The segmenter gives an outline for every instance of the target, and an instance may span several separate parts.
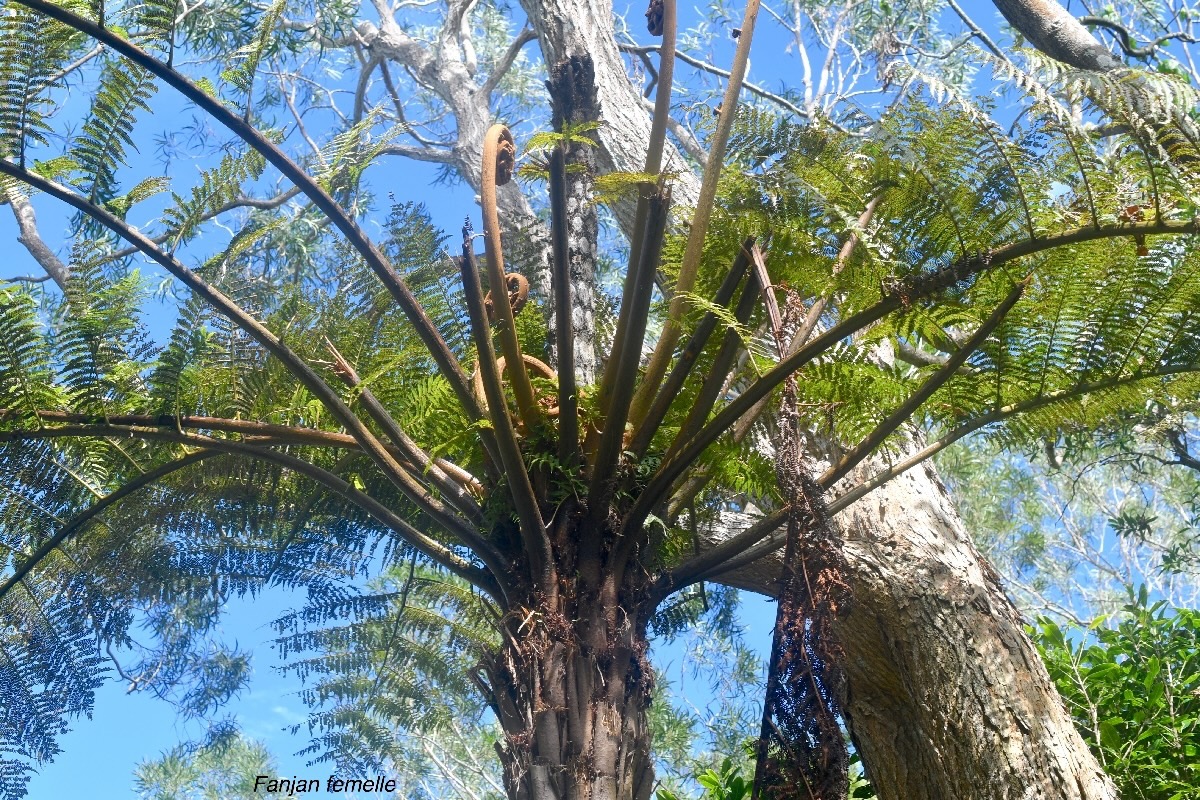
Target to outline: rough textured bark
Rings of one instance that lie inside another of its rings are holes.
[[[582,53],[590,54],[594,63],[598,102],[605,125],[599,131],[599,166],[601,170],[639,171],[643,169],[650,136],[650,116],[643,103],[641,92],[628,78],[623,59],[617,47],[612,0],[522,0],[522,5],[537,33],[545,63],[555,64]],[[699,191],[699,181],[691,172],[686,160],[669,141],[664,152],[663,170],[680,175],[672,185],[674,202],[677,207],[694,207]],[[634,203],[617,205],[616,215],[626,233],[633,227]]]
[[[841,515],[855,609],[837,628],[845,651],[849,692],[847,709],[857,745],[882,798],[996,798],[1033,797],[1098,800],[1117,796],[1074,728],[997,577],[974,549],[932,467],[915,470],[864,498]],[[649,119],[626,73],[613,37],[611,3],[606,0],[522,0],[537,31],[545,60],[554,64],[579,51],[593,55],[602,119],[601,168],[639,170],[649,135]],[[753,566],[723,580],[768,595],[775,590],[778,560]],[[698,183],[674,149],[668,154],[667,169],[682,171],[676,196],[693,203]],[[1048,36],[1065,27],[1066,21],[1051,19],[1043,28]],[[713,533],[710,544],[741,528]]]
[[[566,208],[569,221],[567,235],[569,273],[571,288],[571,323],[575,342],[574,362],[578,385],[589,385],[597,381],[596,327],[595,323],[598,214],[593,192],[596,169],[594,148],[580,143],[565,145],[566,181]],[[575,126],[600,120],[600,110],[594,82],[594,69],[590,60],[577,58],[557,63],[551,69],[548,83],[553,109],[553,129],[561,132],[565,126]]]
[[[638,621],[633,609],[591,597],[585,602],[567,601],[567,611],[542,610],[510,624],[505,648],[486,664],[487,692],[504,732],[504,744],[498,744],[508,800],[648,800],[654,783],[647,713],[654,681],[646,657],[644,619]],[[615,598],[616,591],[600,593]]]
[[[847,711],[854,739],[881,800],[950,800],[954,798],[1047,798],[1085,800],[1117,797],[1116,791],[1082,741],[1024,630],[1020,615],[1004,593],[997,575],[974,548],[932,466],[916,467],[855,504],[834,519],[842,529],[853,599],[851,614],[836,623],[835,630],[846,655]],[[752,565],[722,579],[743,588],[770,594],[778,568],[778,557]],[[710,539],[714,544],[725,536],[717,531]]]

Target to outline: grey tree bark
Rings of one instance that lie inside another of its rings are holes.
[[[1050,798],[1057,800],[1094,800],[1117,797],[1115,789],[1078,734],[997,575],[975,549],[932,465],[925,464],[895,479],[834,517],[843,534],[853,596],[852,611],[835,625],[846,655],[847,696],[845,706],[853,738],[881,800],[949,800],[953,798]],[[773,594],[779,554],[718,579],[749,590]],[[709,544],[717,544],[745,524],[709,533]]]
[[[975,550],[932,466],[915,470],[870,494],[840,514],[855,601],[852,613],[837,626],[846,654],[849,695],[845,704],[854,738],[881,799],[1039,798],[1078,800],[1116,798],[1116,792],[1074,727],[996,574]],[[579,51],[592,54],[604,126],[600,132],[600,164],[610,169],[639,170],[649,136],[649,121],[636,88],[629,81],[615,41],[609,0],[522,0],[535,27],[546,63],[554,64]],[[724,579],[736,586],[773,595],[779,564],[767,559]],[[676,196],[694,204],[698,182],[676,150],[667,153],[668,170],[681,170]],[[740,529],[723,527],[710,532],[710,546]]]
[[[1125,66],[1122,62],[1110,52],[1073,16],[1055,0],[993,0],[994,4],[1008,22],[1030,41],[1034,47],[1052,57],[1076,68],[1104,72]]]

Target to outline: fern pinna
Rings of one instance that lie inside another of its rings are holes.
[[[273,5],[227,79],[238,93],[242,114],[166,62],[132,43],[90,10],[41,0],[12,0],[21,12],[4,17],[78,47],[76,31],[106,46],[93,121],[51,171],[27,165],[26,147],[47,148],[46,120],[23,92],[50,74],[26,48],[5,64],[3,184],[69,205],[89,221],[75,230],[73,275],[60,293],[0,292],[0,461],[6,493],[0,520],[0,683],[6,703],[0,736],[2,792],[19,797],[28,769],[48,759],[67,719],[88,709],[110,645],[134,646],[131,625],[140,617],[159,622],[134,679],[203,715],[245,677],[238,653],[190,663],[225,598],[278,584],[307,588],[313,600],[284,645],[319,651],[295,668],[321,677],[312,692],[321,740],[341,763],[402,756],[381,726],[439,727],[448,716],[422,692],[426,682],[471,687],[496,716],[505,789],[512,797],[567,797],[580,781],[598,796],[645,797],[653,783],[647,712],[653,690],[646,631],[688,620],[699,582],[727,574],[811,533],[797,498],[822,492],[829,516],[955,439],[986,426],[1017,443],[1103,422],[1165,395],[1194,404],[1197,362],[1192,138],[1176,111],[1191,90],[1032,69],[1019,75],[1028,110],[1011,132],[995,126],[986,108],[932,86],[877,120],[796,125],[754,110],[718,117],[730,147],[715,147],[707,184],[720,190],[708,221],[677,237],[671,226],[671,180],[651,157],[647,171],[600,183],[637,186],[637,233],[611,354],[594,383],[577,386],[542,358],[574,351],[570,261],[595,257],[595,243],[571,240],[567,185],[587,191],[593,164],[568,132],[547,136],[553,294],[526,305],[500,244],[496,192],[515,166],[516,144],[503,125],[489,130],[483,174],[484,259],[467,225],[459,250],[419,206],[397,203],[378,245],[359,226],[365,171],[389,135],[367,114],[300,163],[247,112],[283,4]],[[136,117],[160,82],[179,92],[238,142],[191,190],[179,190],[147,234],[125,220],[162,182],[117,192]],[[170,273],[181,312],[165,346],[150,345],[138,311],[147,288],[126,260],[137,256]],[[795,459],[806,492],[779,478],[761,444],[778,435],[778,388],[794,382],[789,442],[833,442],[830,459]],[[595,111],[588,58],[556,64],[551,93],[557,117],[577,124]],[[1088,114],[1126,124],[1129,133],[1098,143],[1059,106],[1058,93],[1088,102]],[[716,545],[701,535],[732,510],[758,516]],[[835,631],[838,604],[817,596],[803,611],[821,632]],[[381,570],[393,584],[408,566],[402,589],[360,594],[362,570]],[[670,304],[651,303],[660,275],[679,280]],[[252,196],[276,175],[293,186],[269,202]],[[791,636],[813,663],[794,674],[819,674],[809,636]],[[799,770],[835,794],[845,779]],[[214,244],[203,234],[216,219],[233,233]],[[656,322],[667,332],[644,370]],[[553,333],[535,311],[554,310]]]

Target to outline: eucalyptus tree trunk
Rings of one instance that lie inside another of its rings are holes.
[[[1115,791],[1077,732],[997,575],[975,549],[932,466],[913,470],[855,503],[835,520],[842,526],[853,594],[852,612],[836,626],[845,652],[848,695],[843,703],[857,748],[882,800],[1041,798],[1092,800],[1116,797]],[[614,42],[609,0],[522,0],[536,28],[546,63],[557,63],[575,51],[592,54],[604,127],[600,129],[601,165],[615,170],[640,170],[651,128],[637,89],[631,85]],[[725,579],[733,584],[768,595],[775,593],[779,560],[767,559]],[[699,180],[684,170],[677,180],[676,197],[694,203]],[[665,161],[674,172],[685,161],[670,147]],[[716,529],[709,535],[710,546],[736,531]],[[618,798],[642,797],[627,783]],[[610,700],[606,714],[619,710]],[[558,796],[534,794],[528,800]]]
[[[844,510],[833,519],[841,528],[853,599],[850,613],[834,625],[845,655],[847,694],[843,704],[853,739],[881,800],[952,800],[956,798],[1053,798],[1057,800],[1095,800],[1117,798],[1117,792],[1078,734],[997,575],[974,547],[933,467],[927,464],[909,471]],[[741,588],[773,594],[778,558],[757,562],[723,579]],[[724,537],[719,529],[709,534],[712,545]]]

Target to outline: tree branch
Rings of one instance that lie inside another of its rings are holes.
[[[1127,56],[1142,59],[1148,58],[1154,54],[1160,46],[1169,41],[1178,39],[1186,43],[1196,43],[1200,41],[1185,32],[1180,31],[1172,32],[1157,38],[1144,47],[1135,46],[1133,37],[1128,27],[1117,22],[1105,18],[1093,16],[1084,16],[1077,19],[1082,25],[1100,27],[1116,33],[1118,44]]]
[[[591,467],[589,494],[590,514],[594,519],[602,519],[608,512],[608,502],[615,487],[615,469],[624,448],[626,430],[648,319],[649,310],[668,220],[671,196],[670,189],[661,183],[649,201],[639,263],[633,274],[632,284],[623,299],[621,319],[627,324],[622,328],[619,321],[613,348],[620,346],[611,356],[604,378],[612,388],[608,406],[600,410],[603,415],[601,436]]]
[[[1008,22],[1030,41],[1037,49],[1058,60],[1080,69],[1105,72],[1125,66],[1096,40],[1078,20],[1054,0],[993,0],[994,4]]]
[[[726,562],[757,544],[778,528],[787,519],[787,509],[782,509],[763,518],[745,530],[707,551],[662,572],[655,578],[650,591],[651,607],[655,606],[673,592],[697,581],[714,568],[723,566]]]
[[[568,233],[570,224],[567,197],[565,153],[562,146],[557,146],[550,157],[550,205],[552,246],[553,250],[551,279],[555,314],[555,344],[558,357],[557,369],[558,375],[559,435],[558,458],[563,469],[575,471],[580,462],[578,399],[575,370],[575,345],[570,260]]]
[[[528,26],[521,30],[494,67],[482,86],[477,91],[486,101],[498,86],[500,82],[514,64],[522,48],[531,41],[536,40],[537,36],[535,31]]]
[[[281,150],[258,131],[180,73],[120,36],[47,0],[13,0],[18,3],[93,37],[167,83],[261,154],[294,184],[333,222],[381,281],[401,307],[471,418],[478,419],[483,415],[472,395],[466,376],[443,338],[400,276],[374,244],[331,196]]]
[[[969,356],[978,349],[995,330],[1018,301],[1029,284],[1032,276],[1028,276],[1017,284],[988,318],[966,342],[906,400],[882,421],[857,445],[826,471],[816,482],[823,487],[831,486],[847,474],[911,417],[923,403],[956,374]]]
[[[218,439],[176,431],[95,424],[65,426],[0,432],[0,442],[61,438],[94,438],[130,437],[154,441],[166,441],[198,447],[218,452],[238,454],[276,463],[292,471],[310,478],[362,509],[428,558],[489,593],[503,603],[504,593],[490,572],[471,564],[440,543],[420,531],[379,502],[327,470],[291,455],[232,440]]]
[[[374,435],[321,377],[310,366],[268,329],[234,302],[116,216],[59,185],[0,158],[0,172],[21,180],[67,203],[136,246],[143,254],[163,267],[211,306],[229,319],[280,361],[329,411],[351,434],[386,476],[425,513],[439,525],[466,542],[478,535],[472,527],[437,501],[403,468]]]
[[[534,431],[538,426],[540,417],[532,387],[528,377],[515,324],[514,312],[508,296],[509,291],[504,261],[497,202],[497,188],[510,182],[515,164],[515,146],[510,130],[498,122],[485,133],[482,161],[480,201],[482,208],[489,288],[492,298],[492,311],[519,415],[527,431]]]
[[[1189,468],[1200,473],[1200,459],[1191,454],[1184,438],[1183,432],[1176,429],[1172,429],[1167,432],[1166,437],[1172,451],[1178,460],[1178,464]]]
[[[69,268],[41,238],[37,225],[36,214],[29,200],[20,191],[6,190],[0,185],[0,199],[7,201],[11,208],[20,233],[17,241],[24,246],[37,263],[45,270],[47,278],[53,280],[60,289],[65,291],[69,275]],[[34,278],[19,278],[14,280],[21,280],[29,282],[43,282]]]
[[[664,464],[650,481],[630,513],[630,518],[637,514],[643,517],[670,490],[674,483],[705,450],[791,374],[813,360],[838,342],[893,312],[916,301],[925,299],[1007,263],[1057,247],[1103,239],[1161,234],[1192,234],[1200,232],[1200,220],[1157,221],[1086,227],[1006,245],[991,251],[962,256],[944,269],[907,277],[890,290],[881,301],[856,313],[836,324],[797,350],[752,384],[718,413],[675,458]]]
[[[807,119],[811,116],[802,109],[784,97],[763,88],[751,82],[743,81],[742,86],[748,92],[775,104],[802,119]],[[703,71],[724,79],[729,79],[731,72],[690,55],[686,52],[676,51],[674,55],[676,59]],[[623,52],[638,55],[661,51],[662,45],[640,45],[629,43],[618,43],[618,48]]]

